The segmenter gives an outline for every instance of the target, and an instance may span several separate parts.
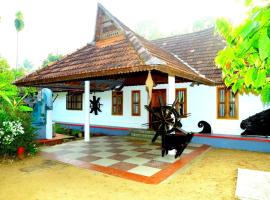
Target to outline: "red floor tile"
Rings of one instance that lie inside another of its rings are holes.
[[[163,169],[169,166],[170,164],[171,163],[162,162],[154,160],[149,161],[148,163],[146,163],[142,165],[156,168]]]
[[[135,148],[137,149],[133,149],[133,151],[144,152],[149,151],[149,149],[145,148]]]
[[[131,157],[124,155],[118,154],[116,155],[115,155],[108,157],[110,159],[122,161]]]
[[[122,170],[127,171],[131,169],[136,167],[138,165],[124,162],[120,162],[115,164],[114,164],[109,167],[112,167],[113,168]]]
[[[78,160],[87,162],[91,162],[102,158],[95,156],[89,155],[87,156],[86,156],[78,158]]]
[[[110,150],[110,152],[117,153],[121,153],[127,150],[119,149],[115,149],[117,148]]]

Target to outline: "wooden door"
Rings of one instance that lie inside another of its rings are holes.
[[[156,89],[152,91],[152,98],[150,106],[153,110],[158,111],[160,108],[160,100],[162,104],[162,105],[166,105],[166,89]],[[156,128],[157,124],[152,124],[153,121],[155,121],[155,117],[150,114],[152,113],[149,113],[149,128],[154,129],[152,130],[156,130]]]

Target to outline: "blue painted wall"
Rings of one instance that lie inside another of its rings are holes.
[[[219,148],[235,149],[262,152],[266,152],[270,153],[270,142],[257,141],[245,140],[237,140],[222,138],[204,137],[194,136],[191,142],[193,143],[204,144]],[[120,130],[108,127],[109,128],[103,127],[94,127],[90,128],[90,133],[94,133],[92,134],[99,133],[109,135],[124,136],[129,134],[128,130]],[[83,126],[81,125],[77,125],[59,124],[62,126],[66,128],[83,131]]]
[[[236,140],[221,138],[202,137],[194,136],[191,142],[201,144],[206,144],[214,147],[223,148],[233,149],[244,150],[262,152],[269,152],[270,154],[270,144],[269,142],[265,142],[245,140]]]
[[[100,127],[91,127],[90,129],[90,133],[96,134],[94,133],[99,133],[107,135],[113,135],[124,136],[129,134],[128,130],[121,130],[103,127],[102,128]],[[84,131],[84,127],[79,125],[76,125],[60,124],[62,127],[71,129],[76,130]]]

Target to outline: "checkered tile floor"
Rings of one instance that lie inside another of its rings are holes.
[[[90,142],[80,141],[76,141],[48,147],[42,149],[43,155],[53,159],[59,160],[63,162],[69,163],[86,168],[97,170],[105,173],[139,181],[145,180],[141,182],[152,183],[157,183],[167,178],[170,174],[166,173],[166,171],[175,171],[183,165],[185,159],[190,160],[196,157],[197,154],[207,149],[205,145],[190,144],[184,151],[180,158],[175,159],[173,155],[168,155],[164,157],[161,156],[160,144],[152,144],[145,141],[135,140],[127,137],[111,136],[105,136],[103,137],[93,137]],[[163,176],[164,172],[167,176]],[[180,163],[182,159],[183,163]]]

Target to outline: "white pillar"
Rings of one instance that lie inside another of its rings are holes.
[[[168,82],[167,97],[167,104],[173,104],[173,103],[175,99],[175,76],[172,76],[168,75]],[[170,155],[174,155],[176,154],[176,150],[174,149],[172,150],[171,150],[167,153]],[[172,126],[169,127],[172,128]]]
[[[173,104],[173,103],[175,99],[175,76],[172,76],[168,75],[168,82],[167,97],[167,104]]]
[[[53,138],[53,134],[52,121],[52,110],[47,110],[46,113],[47,111],[46,116],[46,139],[51,139]]]
[[[90,81],[85,81],[84,99],[84,119],[85,117],[84,123],[85,121],[84,126],[84,140],[86,141],[90,141],[90,133],[89,128],[90,130]]]

